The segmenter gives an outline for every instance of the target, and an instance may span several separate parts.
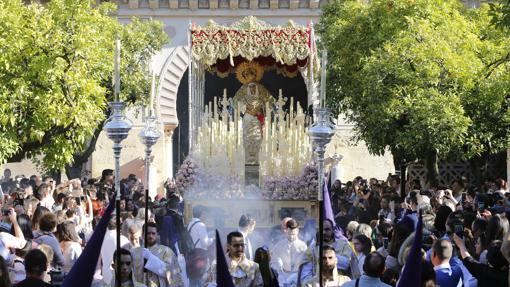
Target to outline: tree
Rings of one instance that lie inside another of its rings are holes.
[[[122,84],[121,97],[130,104],[145,100],[148,94],[147,63],[150,58],[167,40],[160,23],[152,21],[142,22],[135,19],[128,25],[122,26],[112,15],[117,7],[109,3],[93,6],[92,1],[72,0],[54,0],[44,5],[34,4],[25,5],[21,0],[0,1],[0,138],[0,162],[18,161],[24,158],[40,159],[37,163],[46,171],[60,170],[89,153],[109,113],[107,102],[112,100],[112,84],[114,39],[119,35],[123,42],[122,65]]]
[[[508,143],[508,135],[498,134],[509,122],[501,119],[492,122],[480,115],[487,115],[480,106],[487,105],[488,112],[497,103],[504,103],[504,97],[500,93],[509,87],[500,74],[508,67],[490,65],[490,58],[500,53],[505,37],[494,32],[487,21],[488,9],[468,10],[457,1],[428,1],[424,0],[406,1],[375,0],[365,4],[358,1],[336,1],[326,7],[318,29],[328,50],[331,64],[329,94],[336,95],[327,102],[347,112],[349,119],[355,123],[356,138],[364,140],[372,154],[382,154],[389,148],[394,155],[402,156],[409,160],[425,160],[428,172],[427,180],[433,187],[438,185],[438,160],[448,158],[468,158],[488,152],[494,152]],[[508,116],[508,107],[499,110]],[[494,67],[498,72],[490,72]],[[497,140],[499,147],[493,145]]]
[[[467,113],[472,120],[468,133],[470,143],[468,147],[469,159],[479,187],[483,185],[483,179],[486,178],[489,156],[501,152],[510,147],[510,60],[510,26],[499,25],[495,22],[493,13],[494,5],[481,5],[480,9],[470,10],[469,16],[477,26],[479,38],[481,44],[478,48],[478,55],[481,59],[484,66],[483,72],[477,79],[476,85],[470,94],[464,99],[463,104]]]

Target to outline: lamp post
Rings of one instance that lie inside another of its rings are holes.
[[[152,79],[150,99],[149,109],[149,113],[146,119],[146,124],[139,134],[141,141],[145,146],[145,176],[146,180],[145,199],[145,213],[144,236],[144,247],[147,248],[147,224],[148,220],[149,200],[149,191],[150,185],[149,185],[151,153],[152,153],[152,148],[156,143],[161,136],[161,132],[157,128],[157,123],[156,118],[153,114],[153,102],[155,91],[155,74],[153,74]]]
[[[322,278],[323,258],[323,226],[324,216],[323,195],[324,173],[324,158],[326,146],[330,141],[335,132],[335,128],[331,121],[331,114],[328,108],[319,108],[316,112],[316,121],[310,128],[308,133],[313,143],[317,163],[318,175],[318,194],[319,216],[319,230],[318,234],[319,250],[319,271],[318,269],[319,287],[323,286]]]
[[[120,276],[121,267],[120,260],[120,200],[121,196],[120,187],[120,157],[122,148],[121,143],[127,137],[132,126],[131,121],[125,117],[124,113],[125,103],[119,100],[120,86],[120,40],[116,40],[114,73],[114,92],[115,98],[114,102],[110,102],[109,104],[114,114],[108,119],[105,125],[105,129],[107,133],[108,138],[114,142],[113,147],[115,163],[115,181],[116,203],[116,213],[117,233],[116,244],[117,256],[116,260],[117,264],[116,273],[116,286],[121,287]]]
[[[401,180],[400,191],[402,200],[405,202],[406,192],[406,175],[407,163],[405,158],[403,158],[400,163],[400,174]]]

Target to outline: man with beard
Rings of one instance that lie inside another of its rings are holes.
[[[131,253],[127,250],[121,247],[120,252],[120,275],[121,287],[144,287],[145,285],[135,281],[133,274],[133,259]],[[113,276],[109,284],[104,284],[104,287],[116,287],[115,276],[117,272],[113,272]],[[114,260],[112,266],[114,270],[117,270],[117,249],[114,253]]]
[[[347,240],[341,239],[336,240],[334,236],[333,224],[331,220],[325,218],[323,225],[323,245],[332,247],[335,251],[337,260],[337,267],[339,270],[346,271],[348,270],[351,258],[354,253]],[[319,253],[319,246],[315,239],[308,248],[304,261],[302,262],[303,268],[300,277],[302,283],[314,276],[316,273],[315,269],[317,269],[312,262],[318,262],[317,254]]]
[[[178,263],[177,257],[171,249],[156,242],[158,236],[157,227],[154,222],[148,222],[146,231],[147,233],[147,244],[148,248],[138,247],[133,249],[132,253],[134,261],[134,278],[140,282],[144,282],[146,275],[148,278],[148,287],[180,287],[184,286],[181,276],[181,270]],[[148,270],[144,274],[144,268]]]
[[[337,259],[335,251],[331,246],[326,245],[323,249],[323,263],[322,274],[323,286],[328,287],[337,287],[341,286],[346,282],[350,281],[349,277],[339,274],[337,268]],[[304,282],[303,283],[305,287],[314,287],[319,286],[319,279],[317,275],[312,278]]]
[[[335,250],[337,258],[337,265],[338,269],[343,270],[347,270],[349,266],[350,259],[353,253],[348,241],[344,239],[335,239],[334,234],[334,224],[329,219],[325,219],[323,225],[323,244],[331,247]],[[307,254],[313,254],[315,258],[315,256],[318,252],[318,245],[312,243],[307,252]],[[315,251],[311,249],[311,246],[315,246]]]
[[[285,231],[287,235],[287,238],[281,240],[272,247],[271,252],[272,255],[271,260],[271,267],[275,269],[278,273],[278,278],[279,282],[284,282],[292,275],[297,273],[300,263],[305,255],[307,248],[306,244],[298,238],[299,229],[298,223],[293,219],[287,220]]]
[[[239,232],[235,231],[227,235],[227,250],[228,254],[227,261],[228,268],[236,287],[262,287],[264,283],[260,271],[258,264],[246,258],[245,253],[244,254],[245,243],[243,235]]]

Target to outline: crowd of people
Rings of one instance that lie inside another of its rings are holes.
[[[237,230],[226,230],[223,246],[229,273],[236,287],[288,287],[293,286],[316,287],[321,277],[325,286],[382,286],[396,286],[411,250],[420,216],[423,224],[421,275],[421,286],[509,286],[510,243],[508,214],[510,210],[508,189],[504,180],[498,179],[485,185],[484,191],[472,188],[462,179],[456,179],[448,186],[432,189],[423,188],[418,181],[410,181],[401,193],[399,176],[389,176],[386,180],[356,178],[344,184],[339,181],[333,182],[329,189],[331,216],[327,216],[323,223],[322,269],[318,265],[319,247],[316,219],[281,218],[281,224],[268,231],[257,227],[257,218],[249,214],[240,216]],[[0,229],[0,286],[59,286],[77,261],[109,203],[115,197],[113,170],[104,170],[100,179],[83,181],[76,179],[58,183],[51,177],[12,177],[10,171],[6,168],[0,187],[1,208]],[[134,174],[121,181],[120,227],[114,217],[109,221],[93,280],[92,286],[115,286],[116,268],[120,266],[120,280],[123,286],[189,286],[193,287],[216,286],[218,272],[216,257],[217,240],[214,230],[206,224],[214,214],[207,206],[194,206],[189,223],[184,220],[183,200],[172,184],[166,186],[166,195],[146,199],[141,182]],[[117,230],[121,231],[121,247],[117,252],[116,239]],[[149,210],[145,210],[147,199]]]

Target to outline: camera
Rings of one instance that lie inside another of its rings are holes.
[[[19,205],[24,206],[24,200],[22,199],[15,199],[13,202],[13,206],[15,206]]]
[[[389,238],[387,237],[383,237],[383,246],[386,250],[388,248],[389,242]]]
[[[48,274],[50,275],[51,281],[51,286],[62,286],[63,283],[65,278],[65,274],[62,270],[56,269],[58,270],[52,269]]]
[[[462,223],[455,223],[454,226],[454,233],[461,238],[463,238],[464,234],[464,228]]]
[[[85,203],[85,196],[83,195],[79,196],[77,196],[73,197],[76,202],[77,205],[81,205],[84,201]]]
[[[485,203],[483,202],[479,202],[478,201],[477,206],[478,211],[483,211],[485,208]]]
[[[2,211],[3,216],[4,216],[8,217],[10,214],[10,210],[8,209]]]

